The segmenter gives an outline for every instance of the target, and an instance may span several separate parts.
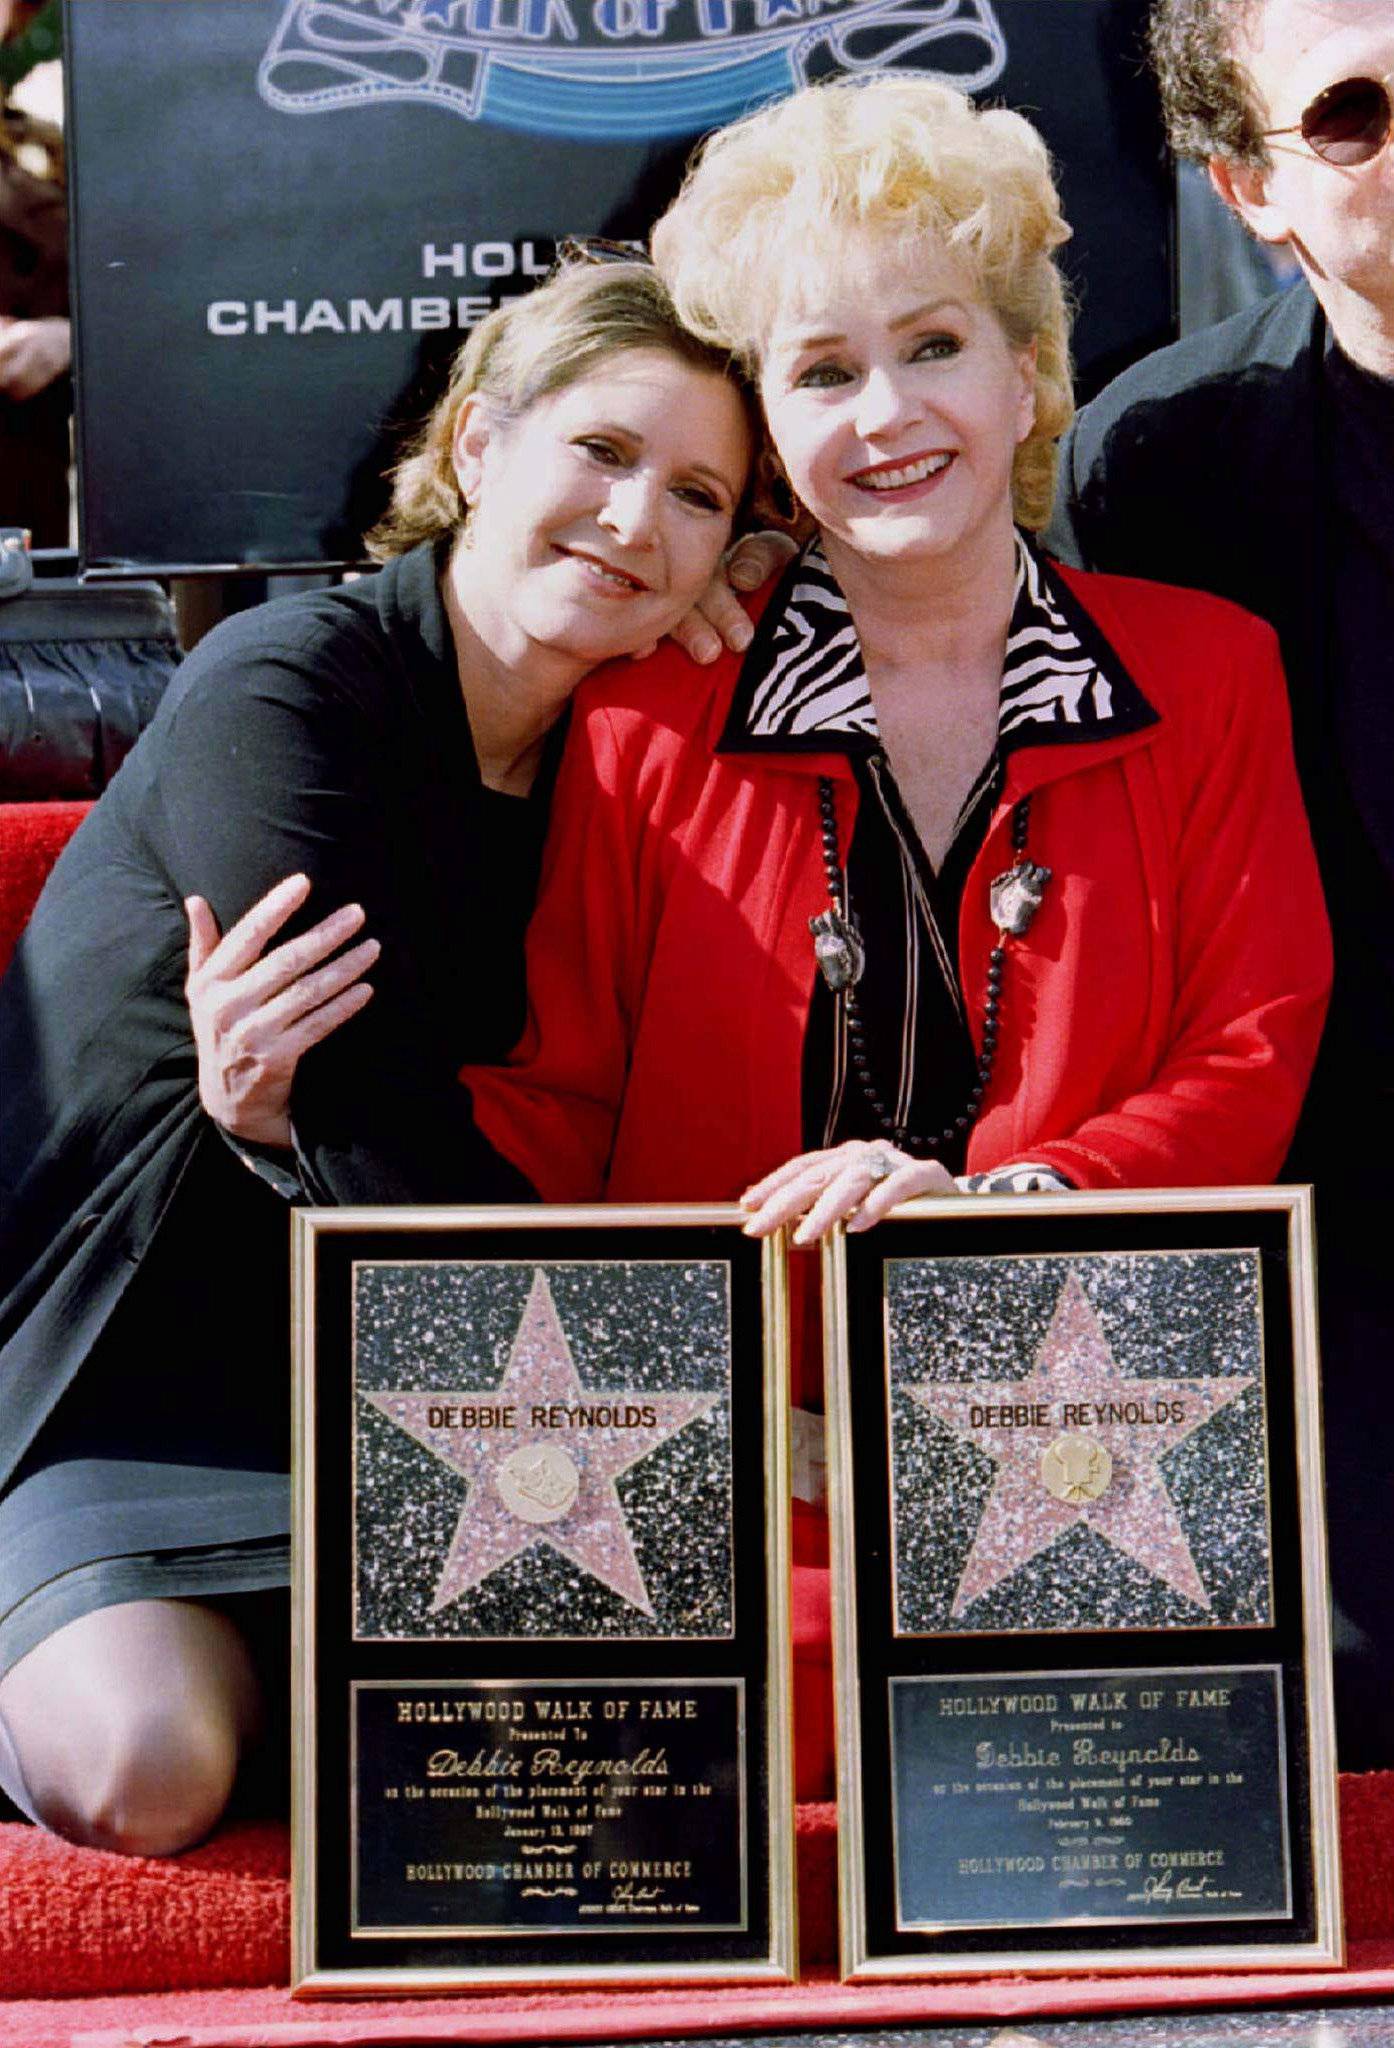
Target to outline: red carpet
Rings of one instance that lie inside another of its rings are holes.
[[[800,1808],[799,1864],[805,1980],[793,1987],[481,1996],[438,2000],[294,2004],[281,1986],[287,1974],[287,1853],[285,1831],[274,1825],[238,1827],[174,1862],[136,1860],[71,1849],[27,1826],[0,1826],[0,2048],[145,2048],[265,2048],[397,2042],[606,2041],[822,2026],[872,2026],[1240,2004],[1272,2004],[1394,1997],[1394,1771],[1342,1780],[1342,1827],[1351,1958],[1346,1971],[1200,1978],[1163,1976],[843,1988],[832,1978],[835,1815],[827,1805]]]

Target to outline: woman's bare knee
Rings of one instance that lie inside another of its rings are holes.
[[[115,1606],[81,1618],[41,1644],[0,1682],[0,1707],[36,1815],[55,1831],[79,1843],[140,1855],[168,1855],[195,1843],[217,1823],[231,1793],[241,1752],[258,1727],[261,1697],[242,1637],[226,1618],[191,1602],[151,1601]]]
[[[79,1844],[139,1856],[167,1856],[194,1845],[212,1831],[226,1806],[235,1780],[239,1753],[235,1734],[226,1722],[206,1721],[196,1725],[173,1711],[135,1711],[111,1719],[83,1771],[66,1773],[31,1789],[39,1818],[54,1831]]]

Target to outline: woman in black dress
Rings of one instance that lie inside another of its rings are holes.
[[[288,1555],[287,1191],[341,1203],[507,1196],[522,1185],[476,1138],[455,1077],[462,1062],[502,1057],[523,1021],[522,935],[533,897],[563,711],[578,680],[600,661],[649,645],[686,613],[713,573],[745,487],[753,439],[748,403],[723,357],[682,331],[652,271],[631,263],[575,268],[493,316],[468,342],[376,537],[382,572],[340,589],[293,597],[224,622],[181,667],[152,727],[58,863],[0,992],[0,1786],[33,1816],[77,1840],[134,1853],[172,1853],[215,1823],[266,1713],[257,1652],[283,1638]],[[304,1061],[293,1116],[233,1144],[202,1109],[183,985],[190,896],[196,964],[217,956],[217,935],[288,875],[261,916],[287,979],[316,968],[291,994]],[[351,985],[371,960],[371,995]],[[294,1135],[290,1154],[256,1142]]]

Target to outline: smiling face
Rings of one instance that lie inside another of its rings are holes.
[[[502,417],[478,396],[465,401],[456,430],[454,467],[469,514],[469,546],[456,548],[451,570],[461,602],[480,637],[506,663],[525,658],[529,648],[545,649],[585,666],[644,647],[676,623],[706,586],[726,544],[752,455],[750,426],[740,396],[729,380],[655,349],[632,349],[533,403],[515,418]]]
[[[761,351],[760,391],[771,436],[794,490],[820,526],[835,572],[839,549],[878,563],[934,561],[951,568],[991,542],[1011,537],[1013,459],[1033,420],[1033,352],[1013,348],[964,266],[930,250],[911,259],[890,238],[861,229],[841,237],[835,272],[785,298]]]
[[[1214,159],[1210,170],[1218,188],[1262,240],[1290,245],[1344,339],[1343,326],[1362,317],[1362,303],[1394,334],[1394,145],[1363,165],[1344,167],[1322,161],[1296,133],[1269,139],[1270,165],[1256,169]],[[1384,79],[1394,72],[1394,0],[1266,0],[1242,20],[1234,51],[1253,83],[1264,129],[1297,127],[1304,108],[1322,91],[1340,80],[1359,77]]]

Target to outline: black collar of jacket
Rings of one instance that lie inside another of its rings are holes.
[[[717,749],[718,753],[867,756],[881,747],[851,615],[816,540],[790,563],[761,616],[734,689]],[[1017,593],[1009,629],[999,712],[997,754],[1002,759],[1025,749],[1069,747],[1126,739],[1159,723],[1159,715],[1131,676],[1124,662],[1043,554],[1019,534]],[[843,702],[846,726],[790,730],[793,708],[768,705],[769,685],[782,665],[799,673],[791,689],[805,718],[823,690]]]
[[[457,653],[444,601],[443,586],[454,535],[448,533],[433,541],[425,541],[389,561],[360,587],[370,591],[383,624],[385,643],[392,649],[407,693],[435,705],[456,735],[461,758],[472,764],[474,782],[479,782],[478,763]],[[569,702],[547,735],[531,795],[539,801],[549,804],[570,720]]]
[[[458,662],[440,588],[452,539],[448,534],[433,542],[423,542],[386,562],[376,577],[376,594],[384,622],[395,628],[404,627],[419,639],[426,658],[446,668],[458,688]]]

